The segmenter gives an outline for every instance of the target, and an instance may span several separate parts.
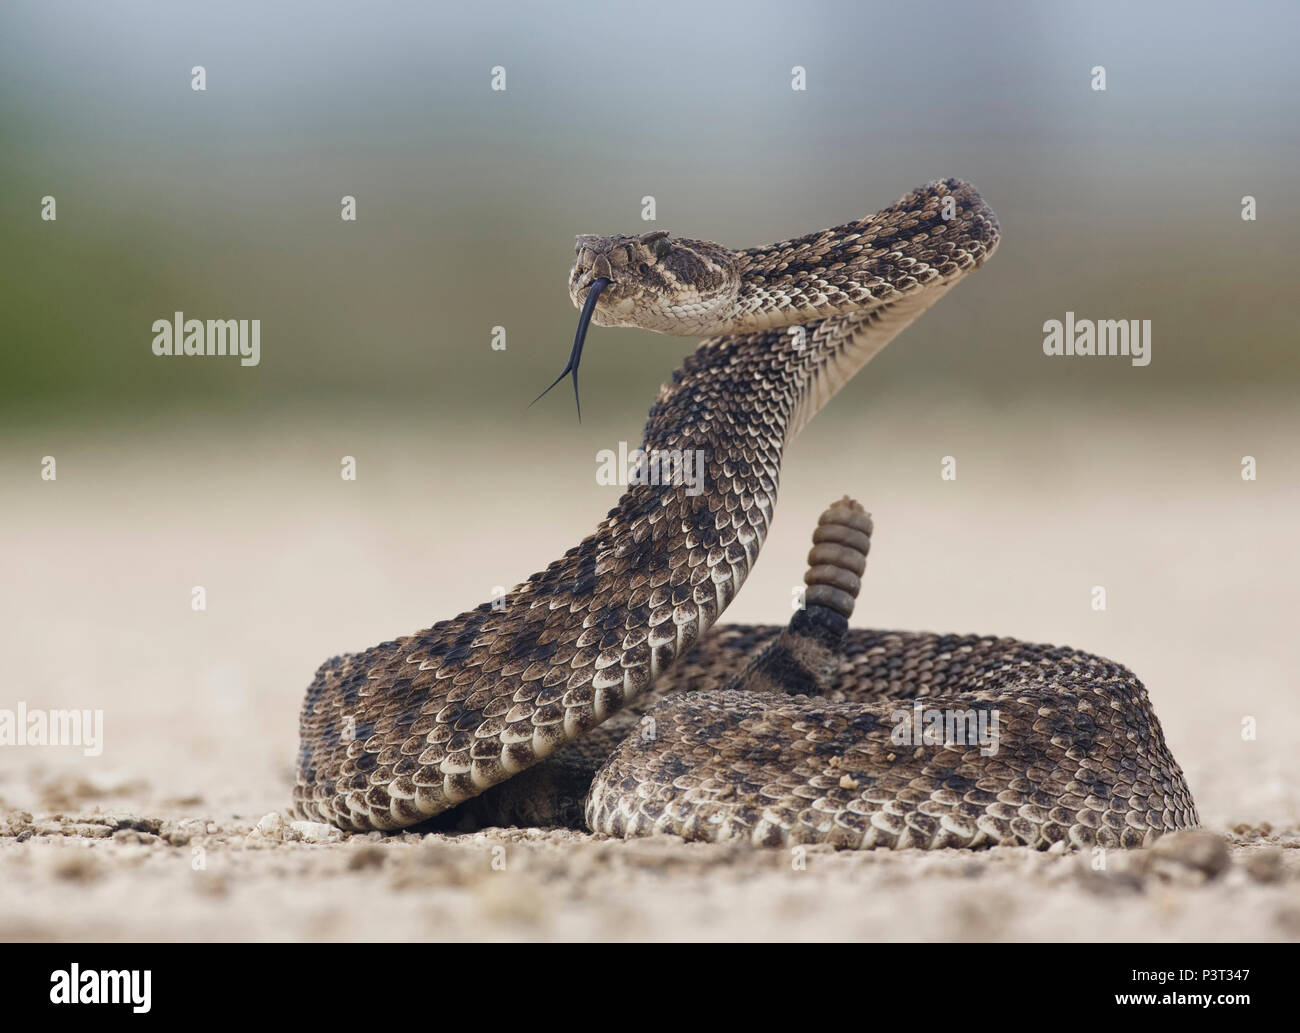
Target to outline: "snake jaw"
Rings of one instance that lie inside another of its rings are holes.
[[[530,406],[543,397],[567,375],[571,373],[579,422],[581,422],[581,411],[577,375],[588,327],[600,293],[610,282],[608,277],[598,276],[593,281],[582,308],[570,356],[567,364],[552,384],[534,399]]]

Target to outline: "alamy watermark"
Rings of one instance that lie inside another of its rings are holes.
[[[70,710],[33,708],[29,709],[24,701],[18,701],[16,710],[0,708],[0,746],[68,746],[81,747],[85,756],[98,757],[103,752],[103,710]]]
[[[618,451],[603,449],[596,453],[596,480],[598,485],[668,485],[685,486],[687,496],[699,496],[704,491],[705,455],[702,449],[629,449],[628,442],[619,442]]]
[[[1043,354],[1050,356],[1129,356],[1133,366],[1147,366],[1151,360],[1151,320],[1104,320],[1076,319],[1073,311],[1067,311],[1064,321],[1053,319],[1043,322]]]
[[[207,320],[185,319],[183,312],[177,311],[172,320],[158,319],[152,325],[153,337],[152,350],[155,356],[239,356],[241,366],[257,366],[260,362],[260,319],[211,319]]]
[[[130,1005],[133,1013],[144,1014],[151,1010],[151,970],[108,970],[88,969],[83,971],[77,963],[72,963],[68,969],[58,969],[51,972],[49,1000],[53,1004],[71,1004],[75,1005],[94,1004]]]
[[[910,709],[894,710],[890,716],[894,724],[890,742],[899,746],[919,746],[979,745],[981,756],[995,756],[999,748],[999,713],[996,709],[972,708],[967,710],[925,707],[922,701],[916,700]]]

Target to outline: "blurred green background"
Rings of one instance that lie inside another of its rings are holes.
[[[1031,395],[1127,408],[1159,394],[1218,397],[1294,391],[1300,377],[1293,284],[1300,65],[1293,55],[1300,13],[1295,4],[867,4],[833,3],[333,4],[5,3],[0,9],[0,435],[50,422],[66,430],[147,428],[202,414],[224,421],[371,421],[376,405],[419,411],[468,435],[492,429],[531,434],[573,424],[572,399],[558,393],[529,412],[523,407],[563,366],[576,318],[564,289],[575,232],[641,231],[640,198],[656,197],[659,228],[743,248],[860,217],[937,176],[972,179],[1000,215],[1005,239],[996,261],[872,365],[873,388],[898,396],[960,394],[1000,403]],[[583,369],[588,424],[636,422],[691,341],[595,328]],[[1153,363],[1043,357],[1041,324],[1072,309],[1081,317],[1152,319]],[[263,363],[153,357],[151,323],[178,310],[197,318],[260,318]],[[358,222],[339,219],[342,195],[358,198]],[[40,220],[40,199],[57,197],[58,222]],[[206,66],[207,92],[190,90],[191,66]],[[793,65],[807,67],[807,92],[790,90]],[[1258,221],[1240,219],[1244,194],[1258,198]],[[491,327],[507,327],[507,351],[490,349]],[[1090,68],[1106,67],[1107,92],[1090,89]],[[490,90],[492,66],[507,68],[507,91]]]

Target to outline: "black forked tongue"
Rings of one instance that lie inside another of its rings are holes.
[[[594,280],[582,307],[571,353],[567,364],[553,383],[536,398],[530,406],[543,397],[561,381],[567,374],[571,374],[572,378],[579,421],[581,423],[581,411],[578,390],[578,370],[586,334],[599,294],[611,281],[605,277],[600,277]]]

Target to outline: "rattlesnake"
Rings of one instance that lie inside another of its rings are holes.
[[[591,536],[504,597],[413,635],[328,661],[317,671],[301,713],[296,813],[350,830],[403,828],[433,819],[507,822],[569,820],[599,833],[635,836],[666,832],[701,840],[738,839],[762,845],[825,842],[845,847],[1130,846],[1198,821],[1194,804],[1141,683],[1125,667],[1087,653],[999,638],[846,629],[871,529],[864,512],[847,500],[828,511],[813,559],[808,597],[788,627],[711,627],[745,581],[771,525],[784,446],[866,361],[996,249],[1000,233],[993,213],[969,183],[935,181],[865,220],[744,252],[665,234],[579,238],[569,293],[584,309],[569,368],[575,378],[586,322],[707,336],[660,391],[643,433],[646,451],[703,450],[704,486],[698,495],[678,483],[634,484]],[[998,747],[922,735],[922,713],[996,719]]]

